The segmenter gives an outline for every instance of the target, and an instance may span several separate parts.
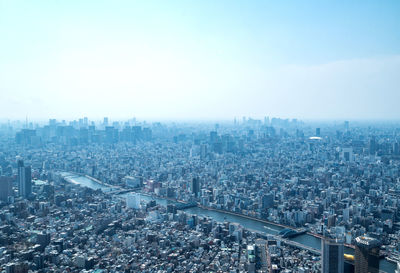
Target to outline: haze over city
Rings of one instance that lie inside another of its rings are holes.
[[[94,119],[109,116],[115,118],[129,118],[134,116],[145,119],[214,120],[245,116],[261,117],[268,115],[289,118],[316,119],[399,119],[400,109],[397,105],[400,100],[400,1],[306,1],[199,1],[195,2],[177,1],[9,1],[1,0],[0,5],[0,118],[30,120],[54,118],[71,119],[87,116]]]
[[[0,0],[0,273],[245,273],[400,273],[400,1],[269,1],[217,0],[187,1],[86,0],[54,1]]]

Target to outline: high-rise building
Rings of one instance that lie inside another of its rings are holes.
[[[345,147],[347,148],[343,148],[341,154],[341,159],[344,161],[348,162],[352,162],[354,161],[353,148],[351,147]]]
[[[365,236],[361,236],[356,238],[355,251],[355,273],[379,273],[379,254],[381,243],[376,239],[369,237]]]
[[[106,143],[113,144],[111,143],[116,143],[118,140],[118,130],[116,129],[112,126],[106,126],[105,129],[105,138]]]
[[[199,178],[193,178],[191,182],[191,188],[190,186],[192,193],[194,193],[197,198],[198,196],[198,194],[200,190],[200,183]]]
[[[347,206],[347,208],[344,208],[343,211],[343,221],[348,222],[350,219],[350,210]]]
[[[375,137],[372,137],[369,141],[369,151],[370,155],[375,155],[376,151],[376,142]]]
[[[326,238],[321,240],[322,248],[322,273],[344,273],[344,246],[342,241],[337,239]]]
[[[32,191],[31,169],[31,167],[29,166],[24,167],[24,163],[23,160],[18,160],[18,178],[19,194],[20,196],[25,198],[29,197]]]
[[[201,144],[200,147],[200,157],[201,159],[205,159],[207,155],[207,144]]]
[[[395,155],[399,155],[400,153],[400,146],[398,142],[394,142],[396,143],[393,143],[393,154]]]
[[[8,202],[8,197],[12,195],[12,177],[0,176],[0,200],[4,202]]]
[[[320,128],[316,128],[316,136],[319,137],[321,136],[320,130],[322,130]]]
[[[209,139],[210,144],[212,144],[216,142],[218,138],[218,135],[216,131],[211,131],[210,134],[210,139],[209,137],[210,141]]]

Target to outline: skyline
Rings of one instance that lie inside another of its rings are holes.
[[[252,3],[223,1],[216,3],[209,1],[194,3],[150,1],[145,3],[123,1],[116,4],[109,1],[80,3],[76,1],[61,3],[17,1],[0,1],[0,33],[6,42],[0,45],[0,120],[17,119],[73,119],[85,116],[95,120],[106,116],[117,119],[136,117],[140,119],[159,120],[231,120],[235,117],[251,117],[278,116],[284,118],[344,120],[398,120],[400,115],[397,103],[400,99],[400,32],[400,3],[396,1],[374,2],[370,1],[323,3],[312,1],[303,6],[300,2],[268,3],[257,1]]]
[[[49,271],[79,272],[83,269],[95,271],[156,272],[162,271],[179,272],[299,272],[332,273],[332,266],[335,273],[376,271],[392,273],[399,270],[400,219],[400,133],[399,126],[384,126],[383,122],[361,126],[351,122],[333,126],[281,121],[259,122],[204,124],[114,123],[109,120],[91,127],[90,120],[83,119],[67,124],[49,120],[48,124],[21,129],[18,123],[0,127],[0,199],[3,215],[0,237],[5,245],[0,261],[0,268],[43,269]],[[359,254],[367,249],[373,243],[372,258]]]

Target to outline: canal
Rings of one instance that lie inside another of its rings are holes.
[[[186,212],[201,216],[206,216],[211,218],[218,222],[222,222],[226,221],[238,223],[245,228],[269,234],[275,235],[283,228],[277,225],[268,224],[255,220],[219,211],[208,210],[198,207],[193,207],[183,210]],[[61,173],[68,182],[91,188],[96,190],[99,189],[105,192],[111,191],[111,188],[105,185],[102,185],[87,177],[64,172]],[[289,240],[291,240],[316,249],[321,249],[321,239],[307,234],[303,234]],[[141,199],[146,202],[154,200],[159,204],[165,206],[170,203],[174,203],[173,201],[141,194]],[[390,273],[395,271],[396,265],[384,259],[380,259],[380,270]],[[354,250],[350,248],[345,247],[345,253],[354,254]]]

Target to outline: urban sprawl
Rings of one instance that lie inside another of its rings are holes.
[[[12,273],[23,272],[220,272],[324,272],[400,272],[400,124],[385,122],[311,122],[266,117],[262,120],[246,118],[229,122],[147,122],[134,119],[110,122],[107,117],[100,121],[92,121],[85,118],[74,121],[51,120],[47,123],[9,122],[0,125],[0,272]]]

